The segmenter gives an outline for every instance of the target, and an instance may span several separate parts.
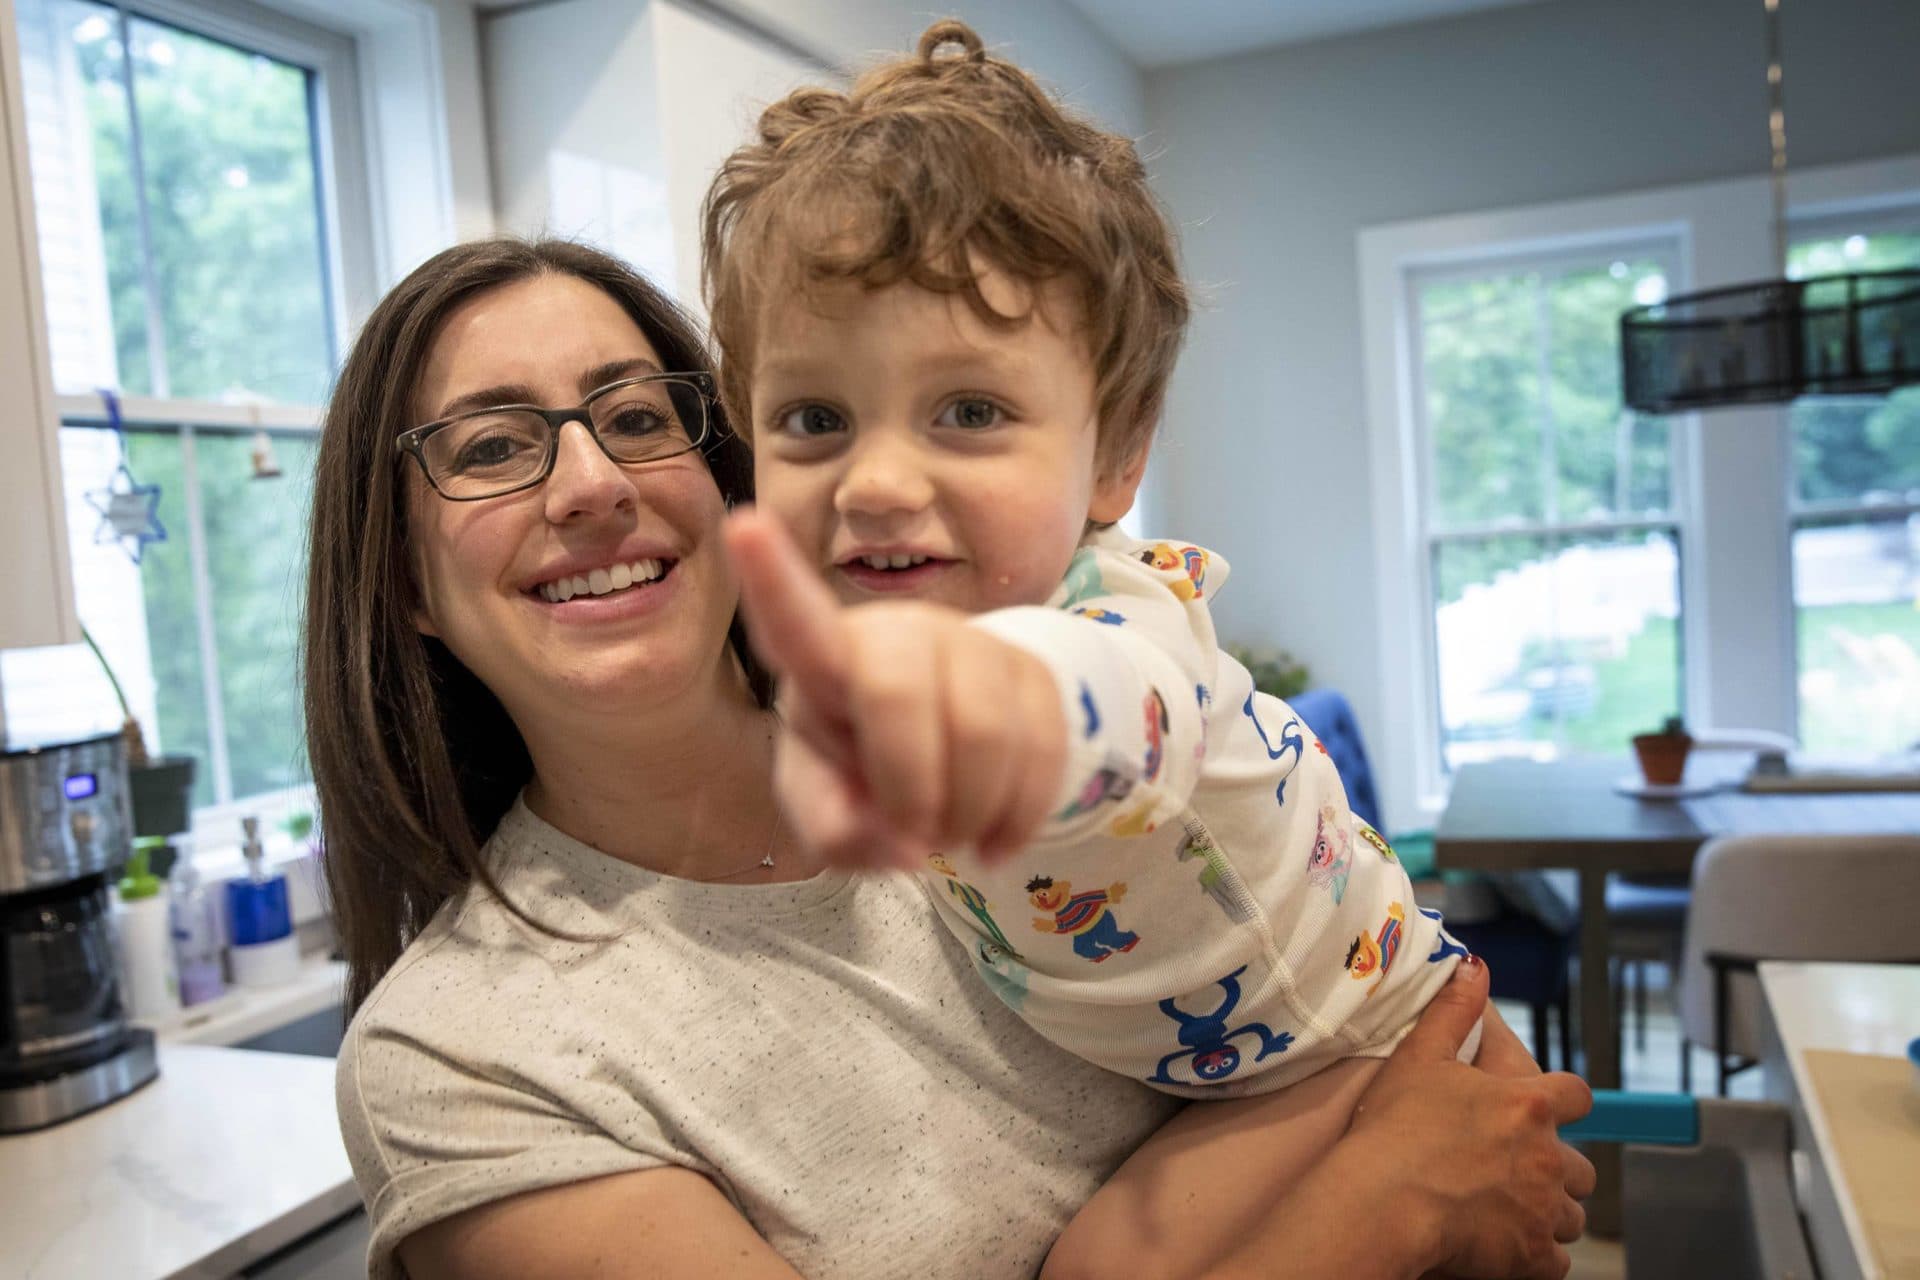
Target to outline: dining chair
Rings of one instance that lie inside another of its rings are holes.
[[[1704,1045],[1716,1055],[1716,1090],[1724,1097],[1729,1076],[1754,1064],[1760,1052],[1761,998],[1756,968],[1761,960],[1913,962],[1920,953],[1915,917],[1920,913],[1920,834],[1825,836],[1783,835],[1728,835],[1707,841],[1695,862],[1681,973],[1682,1089],[1691,1088],[1690,1045]]]

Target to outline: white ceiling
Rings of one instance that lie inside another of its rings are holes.
[[[1535,0],[1173,0],[1068,0],[1141,67],[1157,67],[1207,59],[1279,44],[1303,41],[1346,32],[1417,22],[1469,11],[1523,3]]]

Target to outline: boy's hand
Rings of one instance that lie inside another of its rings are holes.
[[[1025,845],[1046,819],[1067,762],[1068,732],[1053,674],[1035,657],[973,626],[955,610],[915,601],[843,607],[772,519],[747,510],[730,517],[725,533],[755,649],[779,680],[783,725],[775,781],[782,807],[800,841],[832,865],[921,867],[927,855],[942,849],[975,848],[984,860],[1002,859]]]

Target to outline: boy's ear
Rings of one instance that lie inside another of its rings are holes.
[[[1112,470],[1103,470],[1096,479],[1088,514],[1089,520],[1102,524],[1116,524],[1132,507],[1148,461],[1149,448],[1144,444],[1133,456]]]

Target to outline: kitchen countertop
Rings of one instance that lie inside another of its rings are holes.
[[[0,1280],[62,1280],[97,1276],[128,1280],[226,1276],[358,1208],[358,1198],[336,1123],[333,1089],[334,1063],[330,1059],[164,1042],[159,1045],[160,1077],[145,1089],[93,1113],[36,1133],[0,1138],[0,1200],[9,1223],[0,1255]]]

